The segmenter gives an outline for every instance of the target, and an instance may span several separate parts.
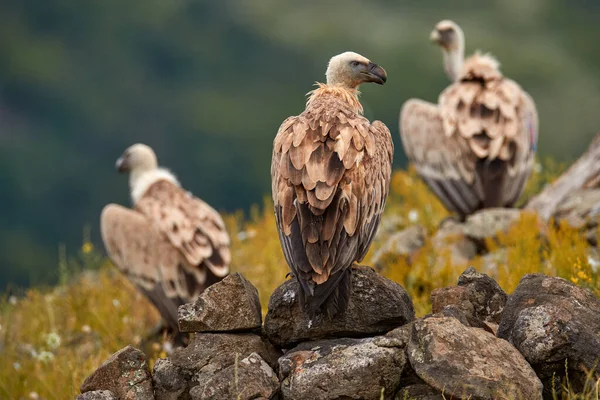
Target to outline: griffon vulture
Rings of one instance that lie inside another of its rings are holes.
[[[445,20],[438,23],[431,34],[431,39],[442,48],[445,70],[453,83],[440,94],[437,105],[417,99],[410,99],[403,105],[400,116],[400,133],[405,152],[421,177],[449,210],[457,213],[461,219],[481,208],[494,207],[511,207],[517,201],[532,170],[538,135],[538,115],[532,98],[515,82],[503,76],[499,69],[499,63],[490,55],[477,53],[463,61],[464,53],[464,36],[460,27],[452,21]]]
[[[285,258],[300,286],[300,303],[303,310],[311,316],[325,312],[330,318],[344,311],[348,304],[351,287],[351,265],[365,257],[378,226],[388,193],[393,153],[393,145],[389,129],[380,121],[369,122],[363,115],[358,88],[361,83],[372,82],[383,85],[387,78],[385,70],[357,53],[346,52],[331,58],[326,73],[327,84],[317,83],[318,88],[310,92],[304,112],[298,116],[289,117],[281,125],[274,141],[271,171],[272,179],[272,192],[279,235]]]
[[[114,263],[154,305],[170,328],[177,332],[177,322],[178,306],[194,300],[204,289],[228,274],[230,258],[229,238],[220,214],[204,202],[183,189],[173,174],[167,170],[157,166],[157,159],[153,149],[143,144],[136,144],[127,149],[115,164],[119,172],[129,172],[129,185],[134,209],[126,208],[116,204],[110,204],[104,207],[101,216],[101,235],[109,256]]]

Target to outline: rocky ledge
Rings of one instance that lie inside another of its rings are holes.
[[[411,399],[552,399],[552,388],[558,389],[566,375],[573,390],[583,390],[589,375],[600,379],[600,301],[588,291],[562,279],[538,274],[524,276],[513,294],[509,297],[492,278],[469,267],[460,277],[457,286],[439,289],[432,294],[432,314],[415,320],[412,302],[401,286],[380,276],[367,266],[353,269],[353,291],[347,312],[337,320],[309,320],[299,311],[297,285],[292,279],[285,282],[272,294],[264,327],[255,288],[239,274],[233,274],[203,293],[195,303],[180,308],[180,325],[184,330],[196,332],[189,345],[175,350],[170,357],[156,360],[151,374],[143,353],[129,346],[114,354],[83,383],[78,399],[147,399],[164,400],[187,399]]]

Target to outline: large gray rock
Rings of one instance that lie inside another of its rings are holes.
[[[203,385],[199,385],[193,388],[190,392],[192,400],[227,400],[234,399],[238,400],[263,399],[270,399],[279,391],[279,380],[271,367],[256,353],[252,353],[251,355],[224,369],[216,374]]]
[[[400,257],[404,258],[410,263],[412,257],[416,251],[424,246],[427,233],[424,227],[417,225],[413,225],[401,231],[391,234],[386,241],[377,251],[372,258],[373,265],[374,265],[379,269],[385,266],[388,257]]]
[[[95,371],[89,376],[85,380],[80,388],[82,393],[103,390],[108,390],[122,400],[147,400],[154,399],[152,381],[144,353],[132,346],[128,346],[123,349],[115,353],[107,360]]]
[[[224,370],[235,364],[236,360],[242,360],[254,353],[258,354],[271,368],[275,368],[281,353],[274,348],[268,341],[255,334],[247,333],[232,334],[228,333],[201,333],[194,336],[187,348],[178,348],[167,361],[161,361],[158,367],[154,367],[154,379],[157,397],[160,393],[160,399],[170,400],[175,399],[187,399],[192,393],[196,396],[200,395],[208,383]]]
[[[477,255],[478,250],[476,244],[466,236],[465,229],[463,224],[450,217],[443,222],[435,233],[432,238],[432,246],[440,256],[438,262],[445,262],[445,257],[448,257],[450,262],[454,265],[466,264]]]
[[[262,323],[261,307],[257,289],[239,273],[233,273],[222,280],[208,287],[197,299],[194,303],[190,303],[180,306],[178,316],[179,328],[181,332],[231,332],[258,329]]]
[[[154,365],[152,374],[155,390],[155,396],[156,400],[176,400],[182,397],[185,398],[185,393],[187,389],[188,383],[192,379],[192,374],[175,365],[168,359],[157,359]]]
[[[560,390],[562,379],[565,375],[565,362],[568,368],[569,382],[575,390],[581,390],[585,381],[585,371],[595,371],[596,376],[600,379],[600,370],[597,365],[600,360],[600,302],[589,290],[576,286],[561,278],[549,277],[542,274],[530,274],[524,276],[506,305],[498,331],[498,336],[511,342],[532,365],[548,390],[553,386]],[[551,398],[552,394],[545,390],[544,397]]]
[[[434,316],[415,321],[407,351],[411,366],[421,379],[439,391],[443,391],[446,398],[467,399],[542,399],[542,384],[531,367],[517,350],[507,342],[477,328],[466,327],[454,318]]]
[[[434,290],[431,295],[432,309],[433,314],[442,312],[445,307],[452,306],[462,311],[467,319],[473,319],[494,325],[499,324],[508,296],[497,283],[497,282],[487,275],[478,273],[474,268],[470,267],[460,275],[458,282],[458,286],[452,287],[448,287]],[[476,326],[472,322],[468,326]]]
[[[412,302],[406,291],[398,284],[381,276],[369,267],[355,267],[352,272],[352,289],[348,308],[344,314],[337,316],[331,320],[324,313],[311,319],[301,311],[299,301],[299,285],[295,279],[288,280],[278,287],[271,296],[269,303],[269,310],[265,320],[264,329],[270,341],[278,346],[289,348],[300,342],[331,337],[358,337],[383,333],[414,320],[414,310]]]
[[[346,338],[303,343],[287,353],[279,361],[279,370],[283,399],[295,400],[357,399],[380,399],[382,394],[384,399],[392,399],[400,382],[400,378],[406,363],[405,346],[396,339],[384,337],[362,339],[350,339]]]
[[[99,390],[97,391],[92,391],[81,394],[79,394],[76,398],[76,400],[119,400],[111,391],[105,390]]]

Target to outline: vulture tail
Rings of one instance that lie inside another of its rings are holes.
[[[327,281],[321,284],[314,286],[314,292],[312,296],[300,289],[301,297],[300,299],[303,311],[308,314],[310,318],[314,318],[317,314],[325,312],[329,319],[345,312],[348,306],[351,292],[351,273],[352,269],[351,267],[333,274]]]

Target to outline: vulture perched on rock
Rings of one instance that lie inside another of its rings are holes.
[[[453,83],[440,94],[437,105],[417,99],[410,99],[403,105],[400,116],[400,133],[405,152],[420,176],[440,199],[447,209],[458,214],[461,219],[479,209],[491,207],[511,207],[517,201],[532,170],[538,135],[538,115],[532,98],[515,82],[503,76],[499,69],[499,63],[491,55],[476,53],[464,61],[464,36],[460,26],[448,20],[437,23],[430,38],[442,48],[445,70]]]
[[[133,210],[113,203],[105,206],[101,214],[101,235],[108,254],[113,262],[151,302],[159,311],[163,319],[174,332],[178,332],[178,306],[194,300],[204,289],[228,274],[230,261],[229,238],[220,214],[203,201],[184,190],[171,172],[158,166],[154,150],[143,144],[135,144],[127,149],[117,161],[116,166],[119,172],[129,172],[129,181]]]
[[[393,144],[389,129],[380,121],[369,122],[363,115],[358,88],[361,83],[372,82],[383,85],[387,78],[385,70],[357,53],[346,52],[331,58],[326,73],[327,84],[318,83],[318,88],[310,92],[304,112],[298,116],[289,117],[281,125],[274,141],[271,172],[272,178],[272,192],[279,236],[286,260],[300,285],[300,305],[309,316],[325,313],[331,318],[347,309],[351,287],[351,265],[365,257],[376,231],[384,208],[390,180],[393,152]]]

